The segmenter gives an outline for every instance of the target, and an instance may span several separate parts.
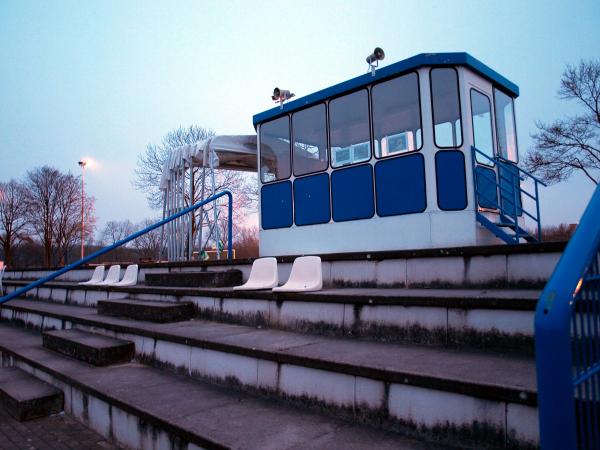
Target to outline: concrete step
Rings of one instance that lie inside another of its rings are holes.
[[[4,407],[7,412],[17,420],[22,421],[43,417],[63,411],[63,392],[59,389],[44,382],[16,367],[4,367],[0,369],[0,405]]]
[[[131,361],[135,354],[135,346],[133,342],[108,337],[75,329],[70,329],[66,330],[52,330],[43,332],[43,345],[47,348],[88,363],[98,366],[103,366]]]
[[[110,367],[93,367],[81,362],[43,349],[40,334],[0,324],[0,352],[10,357],[27,371],[38,374],[57,386],[64,386],[69,393],[69,401],[65,402],[66,412],[105,437],[126,448],[144,449],[151,448],[179,448],[193,450],[201,448],[220,449],[267,449],[284,448],[307,449],[325,448],[357,450],[367,448],[417,450],[449,448],[448,444],[441,445],[416,434],[410,436],[400,430],[388,431],[316,412],[304,410],[268,399],[194,380],[161,370],[131,363]]]
[[[522,445],[537,443],[537,417],[534,360],[525,358],[376,342],[353,339],[342,339],[195,320],[173,324],[155,324],[98,316],[89,308],[60,305],[23,300],[16,300],[2,308],[2,317],[7,320],[22,321],[29,327],[43,327],[61,323],[136,342],[136,358],[149,364],[169,368],[191,376],[295,401],[340,412],[352,410],[370,422],[386,421],[451,439],[459,429],[475,440],[504,442],[506,438]]]
[[[530,244],[464,247],[360,253],[350,253],[322,255],[323,282],[326,287],[448,287],[523,288],[542,287],[550,276],[565,246],[565,241]],[[252,259],[243,259],[229,264],[225,261],[153,263],[139,265],[139,282],[143,281],[148,274],[200,272],[208,270],[214,271],[241,270],[245,281],[249,276]],[[12,269],[5,273],[4,280],[35,280],[50,273],[51,269]],[[90,280],[94,267],[86,267],[63,274],[59,280],[76,282]],[[287,280],[295,256],[277,257],[280,280]]]
[[[190,319],[194,314],[194,308],[192,302],[185,302],[177,303],[154,301],[126,300],[102,300],[97,303],[98,313],[102,315],[114,316],[131,318],[137,320],[161,323],[185,321]]]
[[[242,270],[232,269],[232,270],[218,271],[188,272],[180,272],[150,273],[145,275],[145,281],[148,286],[192,287],[206,287],[210,288],[219,287],[231,287],[243,284]]]
[[[540,290],[492,289],[395,289],[354,288],[330,289],[308,293],[274,293],[270,291],[246,292],[234,291],[229,288],[175,288],[136,286],[118,292],[89,289],[67,282],[53,282],[39,289],[37,299],[69,304],[96,306],[98,301],[110,299],[116,294],[138,301],[192,302],[197,316],[209,320],[340,336],[359,336],[388,341],[478,349],[489,351],[509,351],[529,355],[533,355],[533,317]]]

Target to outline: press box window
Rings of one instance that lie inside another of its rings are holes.
[[[372,101],[375,155],[379,158],[421,149],[422,143],[421,116],[418,77],[417,73],[412,73],[375,85],[372,89],[371,97]]]
[[[291,172],[290,149],[290,129],[288,116],[284,116],[275,120],[261,124],[260,129],[260,161],[261,179],[263,183],[290,178]]]
[[[473,138],[474,146],[480,151],[489,157],[489,159],[478,153],[476,153],[477,162],[487,165],[494,165],[492,160],[494,156],[492,130],[491,107],[489,97],[471,88],[471,112],[473,131]]]
[[[496,89],[494,89],[495,116],[496,118],[496,130],[498,145],[498,152],[501,157],[513,162],[518,162],[518,154],[514,114],[514,99]]]
[[[332,167],[339,167],[369,160],[371,155],[368,94],[366,90],[362,90],[334,99],[329,103],[330,139]]]
[[[462,146],[462,131],[458,81],[458,75],[456,70],[452,68],[437,68],[431,70],[430,75],[435,142],[437,147],[442,148],[455,148]]]
[[[292,126],[294,142],[293,149],[293,171],[296,176],[317,172],[327,169],[328,163],[326,133],[326,108],[324,104],[320,104],[310,108],[294,113],[292,117]]]

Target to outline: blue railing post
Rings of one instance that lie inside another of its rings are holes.
[[[537,180],[534,180],[536,204],[536,216],[538,219],[537,223],[537,227],[538,241],[542,242],[541,241],[542,239],[542,227],[541,223],[540,212],[538,188],[538,184]]]
[[[510,174],[511,189],[513,196],[513,211],[512,218],[514,222],[515,226],[515,244],[519,244],[518,208],[518,197],[517,190],[520,194],[520,187],[515,179],[515,175],[513,170],[508,168],[502,163],[504,170],[507,170]]]
[[[228,262],[231,263],[232,257],[232,246],[233,194],[228,190],[224,190],[206,199],[188,207],[158,222],[132,234],[125,238],[109,246],[99,250],[91,254],[76,262],[62,268],[45,277],[39,279],[0,298],[0,305],[23,294],[76,268],[125,244],[155,229],[171,222],[178,218],[203,206],[208,203],[212,202],[223,196],[228,196],[228,230],[229,234],[228,239]]]
[[[600,394],[588,394],[576,396],[575,389],[594,377],[599,381],[600,354],[588,353],[582,365],[581,356],[582,347],[599,340],[598,328],[582,327],[574,319],[584,320],[583,315],[595,314],[594,320],[598,320],[600,296],[600,287],[593,277],[589,279],[589,271],[598,271],[597,259],[600,254],[600,185],[595,191],[582,217],[575,233],[570,240],[542,294],[536,308],[535,319],[535,339],[539,418],[541,447],[545,450],[567,450],[579,448],[600,448],[600,442],[593,440],[593,418],[580,406],[585,402],[587,406],[600,404]],[[576,414],[575,401],[579,402],[579,419]],[[581,293],[587,291],[587,297],[582,299]],[[590,305],[594,305],[595,311],[590,312]]]

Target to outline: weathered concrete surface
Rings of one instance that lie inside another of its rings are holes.
[[[72,412],[86,421],[99,432],[108,434],[134,448],[152,448],[158,445],[181,448],[230,448],[263,449],[295,448],[299,449],[328,448],[361,449],[369,448],[386,449],[443,449],[433,442],[419,441],[399,435],[345,422],[318,413],[304,411],[270,400],[258,398],[137,364],[127,364],[109,367],[91,367],[82,362],[42,349],[40,335],[0,324],[0,352],[18,362],[59,383],[77,387],[87,399],[84,413]],[[146,427],[151,427],[162,440],[149,442],[142,439]],[[73,396],[71,401],[74,406],[77,399]],[[101,416],[107,421],[99,420]]]
[[[422,288],[331,288],[315,292],[295,293],[264,291],[234,291],[229,288],[195,288],[148,286],[140,285],[122,288],[116,287],[87,286],[83,287],[71,282],[48,282],[45,289],[53,289],[60,293],[64,290],[78,292],[83,291],[120,292],[135,295],[146,295],[167,296],[172,298],[196,296],[204,296],[220,298],[249,299],[276,301],[295,301],[321,303],[347,303],[357,305],[440,306],[446,307],[496,309],[534,311],[541,289],[500,289],[460,288],[444,289]],[[46,295],[39,298],[47,298],[62,303],[78,303],[67,294],[67,300],[61,300],[60,296]],[[9,281],[4,282],[10,289],[28,284],[24,281]]]
[[[96,290],[66,283],[48,283],[49,299],[57,303],[94,306],[101,300],[114,300],[126,297],[130,300],[174,302],[192,302],[198,315],[204,319],[255,326],[268,326],[296,331],[345,336],[349,335],[393,342],[448,346],[454,348],[475,349],[493,352],[508,352],[529,356],[533,355],[533,315],[540,290],[494,289],[390,289],[356,288],[330,289],[308,293],[239,292],[226,288],[201,289],[137,286],[119,292]]]
[[[90,333],[75,329],[69,329],[67,330],[57,330],[45,331],[43,334],[43,344],[46,348],[97,366],[103,366],[131,361],[135,355],[135,347],[134,343],[93,333]]]
[[[243,283],[242,270],[227,270],[225,271],[186,272],[160,273],[150,273],[145,275],[145,281],[148,286],[163,286],[186,287],[205,287],[209,288],[220,287],[229,287],[239,285]]]
[[[18,421],[23,421],[46,416],[58,413],[63,410],[63,392],[56,388],[28,374],[17,368],[0,368],[0,406],[3,406],[8,413]]]
[[[49,315],[73,323],[150,338],[155,342],[168,342],[188,347],[196,347],[251,357],[283,364],[290,364],[390,382],[415,385],[426,388],[438,389],[495,400],[502,400],[536,406],[535,364],[532,359],[513,356],[486,354],[410,345],[405,345],[327,337],[198,320],[167,324],[152,324],[131,320],[100,316],[91,308],[77,307],[24,300],[14,300],[8,307]],[[188,355],[181,358],[183,362],[191,360]],[[168,356],[173,357],[176,352],[170,352]]]
[[[549,277],[565,246],[565,241],[533,244],[483,246],[378,252],[367,252],[321,255],[323,266],[323,281],[326,286],[367,286],[389,287],[412,286],[445,287],[451,285],[455,287],[542,287]],[[140,264],[139,281],[143,281],[146,275],[168,272],[175,273],[213,271],[241,270],[246,280],[249,275],[252,259],[241,259],[230,264],[226,261],[180,262]],[[49,274],[51,270],[41,269],[19,269],[6,271],[5,280],[33,280]],[[59,280],[83,281],[90,278],[94,268],[87,267],[63,274]],[[285,280],[289,275],[292,263],[296,256],[277,257],[280,280]]]
[[[189,302],[173,303],[167,302],[128,300],[102,300],[97,303],[98,313],[102,315],[117,316],[130,318],[143,321],[162,323],[183,321],[190,319],[194,313],[193,303]]]
[[[20,422],[10,416],[0,408],[0,450],[120,450],[116,446],[111,444],[104,438],[66,414],[59,414],[24,422]]]

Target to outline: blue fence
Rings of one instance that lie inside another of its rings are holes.
[[[538,303],[535,318],[536,361],[541,445],[543,449],[567,450],[572,449],[600,449],[600,187],[598,187],[581,219],[580,223],[564,252]]]
[[[95,252],[80,260],[65,267],[26,286],[18,289],[0,298],[0,305],[21,295],[54,279],[115,249],[147,233],[168,223],[224,196],[228,196],[228,261],[231,262],[232,256],[232,219],[233,197],[230,191],[224,190],[206,199],[188,207],[170,216],[127,237],[109,246]]]

